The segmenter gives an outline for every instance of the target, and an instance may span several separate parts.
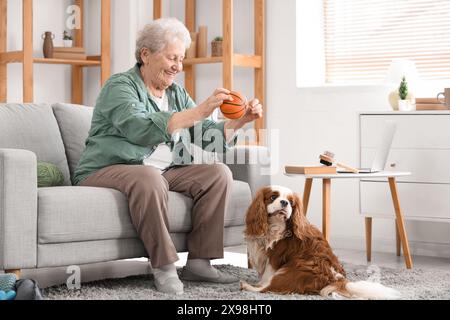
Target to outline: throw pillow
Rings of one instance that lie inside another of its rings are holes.
[[[43,187],[62,186],[64,182],[64,177],[62,173],[56,165],[50,163],[42,162],[37,162],[37,173],[38,187]]]

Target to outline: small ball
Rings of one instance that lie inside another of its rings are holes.
[[[241,93],[232,91],[230,93],[231,97],[232,95],[233,101],[227,100],[223,101],[223,103],[220,107],[220,109],[225,118],[232,119],[238,119],[242,117],[245,113],[246,109],[246,105],[247,99]]]

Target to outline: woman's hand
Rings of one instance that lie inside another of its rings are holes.
[[[246,111],[242,118],[241,119],[244,123],[248,123],[260,118],[262,118],[263,113],[263,109],[258,99],[254,99],[250,101],[249,101],[246,106]]]
[[[235,135],[237,130],[241,129],[245,124],[253,121],[262,117],[263,108],[258,99],[254,99],[246,103],[246,111],[244,115],[239,119],[232,120],[228,120],[225,122],[224,129],[226,141],[229,142],[233,139]]]
[[[214,111],[217,108],[221,106],[224,100],[228,100],[232,101],[233,99],[231,95],[229,90],[222,88],[217,88],[211,96],[204,102],[198,105],[197,107],[200,111],[203,117],[206,118],[210,116]]]
[[[169,120],[167,126],[167,132],[171,134],[180,129],[189,128],[193,126],[198,122],[203,120],[211,115],[215,109],[219,107],[223,102],[225,100],[232,100],[231,94],[229,96],[230,91],[222,88],[217,88],[214,92],[206,101],[198,105],[197,107],[188,109],[180,112],[175,112]]]

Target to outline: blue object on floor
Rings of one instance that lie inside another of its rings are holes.
[[[7,273],[5,274],[0,274],[0,291],[9,292],[7,291],[14,290],[15,288],[15,284],[17,279],[15,274],[13,273]]]
[[[13,300],[16,296],[16,292],[12,290],[7,292],[0,290],[0,301],[3,300]]]

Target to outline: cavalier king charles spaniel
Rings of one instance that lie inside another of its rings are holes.
[[[246,223],[245,236],[248,248],[249,262],[258,272],[260,280],[258,284],[254,285],[241,281],[241,290],[257,292],[270,292],[284,294],[296,293],[301,294],[319,294],[323,296],[336,295],[349,298],[372,299],[396,299],[400,297],[399,292],[375,282],[365,281],[351,282],[347,280],[345,271],[322,234],[316,227],[309,223],[303,211],[301,200],[297,195],[287,188],[279,186],[271,186],[260,189],[246,214]]]

